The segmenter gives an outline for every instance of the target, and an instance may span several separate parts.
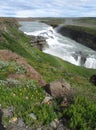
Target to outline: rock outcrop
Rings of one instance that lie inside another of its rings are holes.
[[[69,94],[71,91],[71,89],[70,84],[69,84],[63,79],[64,80],[60,80],[54,81],[50,83],[45,86],[44,87],[45,91],[51,95],[53,97],[61,97],[69,95]]]
[[[31,40],[30,43],[32,47],[35,47],[41,51],[43,50],[41,49],[45,48],[43,47],[47,45],[45,38],[41,36],[31,36]]]

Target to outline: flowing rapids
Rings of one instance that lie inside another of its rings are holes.
[[[57,33],[55,29],[54,29],[50,26],[46,24],[38,22],[20,22],[21,25],[20,30],[21,30],[26,34],[28,35],[41,36],[45,37],[48,45],[48,47],[44,48],[43,47],[43,52],[46,53],[56,56],[62,59],[78,66],[84,66],[84,67],[96,69],[96,52],[91,49],[80,44],[69,38],[63,36]]]

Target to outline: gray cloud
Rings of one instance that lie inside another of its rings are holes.
[[[0,16],[17,17],[55,17],[71,17],[88,16],[92,16],[96,17],[96,0],[29,0],[31,1],[25,0],[15,0],[17,1],[11,0],[6,0],[6,3],[4,0],[0,0]]]

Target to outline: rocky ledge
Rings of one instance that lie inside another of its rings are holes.
[[[31,36],[31,38],[30,43],[32,47],[35,47],[41,51],[42,51],[45,46],[47,46],[47,43],[45,38],[41,36]]]
[[[65,25],[67,26],[63,26],[59,28],[58,27],[58,32],[64,36],[66,36],[84,45],[94,50],[96,50],[96,30],[91,28],[77,26],[69,25]]]

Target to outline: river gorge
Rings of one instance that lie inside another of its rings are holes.
[[[47,47],[46,45],[43,49],[43,52],[46,53],[56,56],[64,60],[65,61],[66,61],[78,66],[83,66],[87,68],[91,68],[96,69],[96,52],[93,50],[73,40],[65,36],[62,36],[59,32],[58,34],[57,29],[58,27],[53,29],[53,27],[48,25],[47,24],[36,21],[30,22],[25,22],[24,21],[20,22],[21,25],[20,30],[22,30],[25,34],[35,36],[41,36],[45,38],[47,43]]]

